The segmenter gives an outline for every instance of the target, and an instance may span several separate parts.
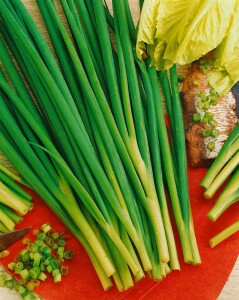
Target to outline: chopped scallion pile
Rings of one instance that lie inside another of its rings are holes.
[[[17,261],[8,263],[8,268],[12,271],[22,279],[24,283],[20,284],[19,282],[15,281],[10,284],[6,284],[9,279],[5,273],[4,272],[4,276],[0,276],[0,280],[4,281],[5,279],[5,286],[16,289],[18,293],[20,289],[23,295],[31,295],[37,285],[34,283],[45,281],[48,277],[47,272],[52,276],[55,283],[61,282],[62,276],[67,275],[68,271],[68,267],[65,263],[65,260],[70,260],[73,258],[74,254],[72,250],[67,249],[66,238],[65,240],[64,235],[52,230],[51,224],[45,223],[41,228],[37,235],[34,241],[29,241],[25,248],[19,253]],[[48,237],[53,239],[52,236],[54,236],[56,242],[60,242],[64,241],[64,246],[55,249],[45,243]],[[47,236],[43,242],[42,236]],[[40,247],[38,244],[39,240],[41,243]]]

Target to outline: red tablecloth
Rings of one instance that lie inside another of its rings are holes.
[[[162,299],[173,300],[175,299],[212,300],[217,298],[225,283],[235,262],[238,255],[239,241],[238,235],[233,236],[223,243],[212,249],[209,246],[208,242],[211,237],[238,219],[238,203],[229,208],[214,224],[205,217],[207,213],[213,205],[215,198],[211,200],[207,200],[203,198],[203,191],[200,187],[199,184],[206,170],[202,169],[190,169],[189,171],[191,204],[194,218],[195,229],[202,261],[201,266],[191,266],[183,263],[180,246],[178,242],[178,237],[176,236],[181,265],[181,270],[171,272],[165,279],[160,282],[154,282],[148,278],[146,278],[137,284],[131,289],[123,293],[119,293],[115,288],[107,292],[103,291],[89,259],[81,246],[69,232],[68,247],[75,251],[75,257],[69,264],[69,275],[63,278],[61,284],[56,284],[50,279],[40,285],[41,286],[35,291],[47,300],[61,300],[84,299],[91,300],[95,299],[99,300],[104,299],[128,299],[132,300],[147,299]],[[18,226],[19,228],[30,225],[36,228],[47,222],[51,223],[52,227],[58,231],[65,230],[64,226],[59,220],[48,208],[38,196],[34,194],[34,210],[24,217],[24,221]],[[22,244],[19,242],[10,248],[11,256],[1,261],[5,267],[22,248]]]

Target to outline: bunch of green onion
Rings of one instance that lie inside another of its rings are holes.
[[[127,0],[113,0],[113,16],[101,0],[57,0],[57,9],[53,0],[36,1],[46,26],[54,51],[54,56],[34,21],[20,0],[0,0],[0,49],[3,72],[0,72],[0,148],[30,187],[36,191],[72,232],[85,248],[105,290],[111,288],[113,279],[119,291],[128,289],[145,276],[146,271],[154,280],[161,280],[169,272],[180,268],[168,207],[165,189],[167,187],[171,201],[186,263],[199,264],[200,260],[194,230],[189,198],[183,121],[179,95],[176,68],[170,70],[170,83],[166,73],[159,74],[172,121],[170,133],[174,142],[171,150],[165,123],[158,74],[149,61],[141,62],[136,58],[135,49],[136,31]],[[63,10],[67,21],[67,27],[58,14],[58,9]]]
[[[11,231],[15,229],[15,225],[21,222],[23,218],[23,216],[33,208],[32,200],[32,196],[28,193],[20,186],[16,183],[27,186],[23,180],[19,176],[15,174],[9,169],[4,166],[5,165],[0,164],[0,233],[5,233]]]

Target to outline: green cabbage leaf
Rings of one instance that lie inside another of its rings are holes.
[[[210,81],[219,93],[222,94],[238,80],[238,66],[239,36],[239,14],[238,10],[239,4],[239,0],[196,0],[192,1],[184,0],[145,0],[139,24],[136,47],[137,56],[142,60],[147,54],[151,59],[151,65],[155,66],[157,70],[167,70],[175,64],[183,65],[188,64],[200,58],[209,52],[215,49],[215,68],[210,75]]]
[[[214,66],[215,67],[208,75],[210,85],[215,88],[220,95],[225,95],[228,91],[235,83],[239,81],[239,1],[237,1],[237,6],[230,24],[230,30],[227,35],[223,40],[221,44],[215,49],[214,54],[215,61]]]

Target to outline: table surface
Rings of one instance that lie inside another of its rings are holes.
[[[238,299],[239,297],[239,256],[232,271],[219,297],[218,296],[218,300],[231,300]],[[14,295],[14,293],[13,292],[9,293],[9,289],[1,288],[0,299],[4,299],[13,300],[20,299],[18,295]],[[138,0],[131,0],[130,3],[135,22],[137,22],[139,14],[138,4]],[[23,1],[27,6],[30,10],[36,0],[23,0]],[[106,2],[110,5],[111,1],[112,0],[106,0]]]

